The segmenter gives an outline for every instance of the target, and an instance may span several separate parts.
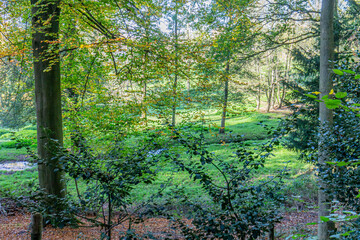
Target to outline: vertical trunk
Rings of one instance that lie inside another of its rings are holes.
[[[277,107],[280,108],[281,100],[281,85],[279,77],[276,84],[277,86],[276,94],[277,102]]]
[[[279,92],[279,83],[278,70],[276,65],[275,70],[274,78],[273,89],[273,95],[272,108],[275,109],[276,104],[279,104],[279,98],[278,100]]]
[[[187,86],[188,90],[187,88],[188,92],[188,104],[190,104],[191,97],[190,93],[191,89],[190,78],[188,78]]]
[[[257,110],[259,111],[261,107],[261,85],[259,82],[258,86],[257,99]]]
[[[268,99],[267,108],[267,112],[271,112],[270,111],[272,104],[273,95],[274,87],[274,70],[272,70],[271,73],[271,75],[268,81],[268,88],[269,86],[268,93],[268,97],[267,101]]]
[[[226,68],[226,74],[224,90],[223,108],[221,121],[221,125],[219,130],[219,134],[224,134],[225,132],[225,125],[227,110],[228,96],[229,80],[228,76],[229,72],[229,61],[227,61]]]
[[[286,94],[286,88],[287,82],[289,82],[291,65],[291,52],[292,50],[290,49],[286,57],[286,64],[285,73],[285,77],[282,84],[282,93],[280,99],[280,103],[279,108],[282,108],[283,102],[285,98]]]
[[[59,1],[31,0],[32,8],[32,15],[33,37],[32,43],[34,59],[35,93],[36,99],[38,153],[40,158],[46,161],[38,165],[39,179],[40,188],[51,194],[61,198],[65,197],[65,183],[63,180],[63,173],[58,170],[58,161],[53,158],[55,149],[51,149],[51,144],[50,139],[56,140],[59,145],[62,146],[63,140],[61,102],[60,71],[60,58],[58,52],[58,44],[57,46],[59,27],[59,16],[60,14]]]
[[[329,94],[333,86],[332,83],[331,74],[334,46],[333,20],[334,14],[335,0],[323,0],[322,2],[320,27],[321,31],[320,68],[320,82],[319,86],[321,94],[320,97]],[[333,121],[333,111],[325,107],[325,103],[320,103],[319,115],[320,121],[320,125],[319,154],[318,162],[319,160],[320,169],[326,167],[326,162],[329,156],[329,149],[324,144],[326,141],[325,136],[325,132],[328,127],[332,125]],[[318,192],[319,217],[322,216],[328,216],[330,213],[330,203],[327,194],[321,189],[326,189],[326,184],[322,180],[320,175],[319,182],[320,188]],[[334,222],[323,222],[320,221],[318,228],[318,240],[325,240],[329,239],[329,232],[334,229]]]
[[[43,222],[42,216],[40,213],[36,213],[31,216],[31,224],[30,222],[31,228],[31,240],[41,240],[42,238],[42,234],[43,226],[42,222]]]
[[[143,106],[144,104],[143,109],[144,107],[143,113],[143,117],[146,123],[147,126],[147,102],[146,104],[147,98],[147,82],[146,80],[148,79],[145,79],[144,83],[144,87],[143,102]]]
[[[257,88],[257,109],[259,112],[261,105],[261,85],[262,75],[261,71],[260,64],[258,66],[259,82]]]
[[[176,3],[176,8],[174,32],[175,32],[175,76],[173,86],[173,97],[172,116],[172,126],[175,127],[176,123],[176,113],[177,91],[178,73],[178,10],[177,1]]]

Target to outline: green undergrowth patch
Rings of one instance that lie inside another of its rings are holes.
[[[29,187],[35,184],[36,186],[38,183],[38,173],[36,168],[32,168],[32,169],[25,170],[23,171],[19,171],[9,174],[6,172],[1,172],[0,170],[0,197],[8,197],[7,194],[9,194],[17,196],[23,194],[23,193],[28,191]]]
[[[221,135],[217,134],[218,130],[216,124],[219,124],[219,116],[215,115],[211,115],[207,120],[207,124],[195,124],[194,126],[184,127],[182,131],[197,135],[201,133],[205,134],[205,143],[208,151],[215,155],[223,161],[236,163],[235,152],[239,147],[240,144],[251,150],[257,151],[264,143],[270,139],[266,129],[259,125],[259,121],[271,127],[276,127],[282,115],[273,113],[265,114],[251,112],[241,116],[237,116],[227,120],[226,135]],[[312,171],[312,165],[297,160],[299,154],[279,146],[271,153],[274,155],[266,160],[265,167],[254,171],[253,181],[260,181],[271,177],[275,175],[280,171],[286,168],[288,173],[285,177],[284,192],[295,205],[297,197],[301,201],[314,199],[316,186],[313,174],[306,174]],[[140,203],[159,191],[163,186],[168,186],[162,193],[164,197],[171,195],[174,189],[180,189],[193,200],[199,200],[206,201],[206,197],[199,184],[190,179],[187,173],[178,170],[170,163],[163,163],[157,167],[159,172],[156,181],[150,185],[141,185],[132,191],[132,199],[134,203]],[[37,179],[37,169],[19,172],[8,175],[0,174],[0,188],[8,189],[12,191],[16,190]],[[17,149],[13,148],[0,148],[0,160],[13,160],[18,155],[26,154],[26,148]],[[33,139],[35,135],[36,131],[32,129],[24,129],[16,136],[21,136],[27,139]],[[197,161],[196,158],[192,159],[188,159],[184,153],[187,150],[175,144],[174,146],[175,150],[185,157],[181,160],[188,161]],[[67,188],[68,192],[75,196],[77,191],[74,180],[69,180]],[[131,146],[144,136],[140,133],[130,138],[125,143]],[[208,171],[216,179],[218,173],[215,168],[209,166]],[[80,179],[78,182],[78,188],[81,193],[86,187]],[[0,136],[0,145],[10,140]],[[155,133],[162,130],[150,130]],[[158,201],[162,201],[159,197]]]
[[[22,160],[28,153],[26,148],[22,148],[18,149],[14,148],[0,148],[0,162],[7,161],[9,161]]]

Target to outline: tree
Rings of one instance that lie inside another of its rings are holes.
[[[335,0],[322,0],[320,30],[321,31],[320,38],[320,79],[319,88],[321,93],[320,98],[329,94],[333,87],[331,76],[332,63],[334,52],[334,30],[333,22],[334,18]],[[319,111],[320,127],[320,134],[318,154],[318,162],[320,166],[320,169],[325,167],[326,161],[329,157],[329,150],[324,143],[327,129],[333,124],[333,111],[327,108],[324,103],[320,103]],[[319,182],[320,188],[318,193],[319,217],[330,215],[330,206],[327,195],[324,191],[327,187],[320,177]],[[329,221],[327,222],[320,221],[318,228],[318,240],[325,240],[329,239],[329,231],[334,229],[334,223]]]
[[[59,170],[58,161],[54,158],[55,154],[52,150],[51,146],[54,139],[60,147],[63,142],[61,103],[60,60],[58,46],[59,23],[60,11],[60,0],[31,0],[32,10],[32,25],[33,29],[32,44],[34,60],[35,92],[37,120],[37,137],[39,158],[44,161],[38,164],[39,178],[40,187],[48,194],[54,195],[59,198],[64,198],[66,190],[62,172]]]

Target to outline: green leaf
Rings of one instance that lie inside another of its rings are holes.
[[[344,162],[340,162],[336,164],[338,165],[337,166],[341,167],[350,165],[351,163]]]
[[[351,231],[346,232],[342,234],[340,235],[342,236],[349,236],[351,234],[349,233],[355,232],[353,230]]]
[[[320,220],[324,222],[327,222],[331,220],[328,218],[328,217],[320,216]]]
[[[334,162],[326,162],[327,164],[332,165],[336,165],[338,163]]]
[[[343,71],[342,71],[338,69],[333,69],[333,72],[336,74],[341,76],[344,75]]]
[[[308,223],[305,225],[317,225],[319,223],[315,222],[311,222],[313,223]]]
[[[328,95],[324,95],[321,99],[326,100],[330,97]]]
[[[305,94],[305,96],[315,99],[317,98],[317,96],[310,94]]]
[[[357,73],[351,70],[343,70],[343,72],[351,74],[355,74]]]
[[[328,109],[335,109],[341,106],[341,100],[335,99],[327,99],[326,101],[325,99],[325,104]]]
[[[360,75],[356,75],[355,78],[356,79],[360,79]]]
[[[339,99],[343,98],[347,96],[347,93],[345,92],[339,92],[335,94],[335,97]]]

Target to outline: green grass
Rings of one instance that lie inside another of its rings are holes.
[[[226,124],[226,135],[221,135],[217,134],[220,123],[220,116],[214,112],[210,112],[207,118],[207,124],[203,125],[205,128],[205,134],[208,150],[218,156],[225,161],[231,161],[238,144],[229,142],[236,135],[242,135],[241,140],[248,140],[243,143],[251,149],[257,148],[262,144],[267,141],[268,136],[266,130],[258,124],[261,120],[266,125],[276,127],[282,115],[280,114],[270,113],[266,114],[253,112],[227,119]],[[254,179],[262,179],[274,175],[280,170],[287,168],[289,172],[288,176],[285,180],[285,185],[284,192],[291,197],[296,191],[310,200],[315,193],[308,188],[316,189],[314,181],[308,181],[313,177],[308,174],[312,166],[297,160],[298,154],[281,147],[277,147],[273,153],[275,155],[268,159],[265,164],[265,168],[258,169],[254,175]],[[161,185],[167,183],[171,178],[171,186],[184,187],[184,191],[193,199],[205,198],[202,190],[199,184],[193,182],[186,173],[174,171],[172,166],[168,164],[160,167],[160,171],[154,184],[150,185],[139,185],[133,192],[133,201],[140,202],[147,198],[152,194],[157,192]],[[13,173],[10,175],[0,175],[0,188],[12,190],[20,189],[27,186],[32,181],[37,181],[37,169]],[[15,160],[17,155],[26,155],[26,149],[2,148],[0,151],[0,161],[9,160]],[[0,143],[8,141],[15,136],[27,138],[34,138],[36,131],[31,129],[23,129],[16,133],[7,135],[7,132],[1,136]],[[68,185],[68,191],[73,194],[76,194],[74,182],[70,181]],[[211,174],[217,174],[214,168],[208,168]],[[80,191],[84,189],[84,184],[79,181]],[[136,142],[136,136],[129,141],[129,143]],[[179,152],[183,151],[181,147],[177,147]],[[166,195],[169,190],[165,190]],[[222,141],[223,145],[218,143]]]
[[[33,169],[29,169],[24,171],[19,171],[12,174],[0,174],[0,197],[5,197],[7,196],[2,196],[2,192],[4,192],[8,191],[12,194],[17,195],[22,193],[28,189],[31,184],[35,181],[35,185],[37,182],[37,171],[34,167]]]
[[[19,149],[13,148],[1,148],[0,151],[0,162],[5,161],[9,161],[18,160],[21,155],[27,155],[27,150],[24,148]]]

